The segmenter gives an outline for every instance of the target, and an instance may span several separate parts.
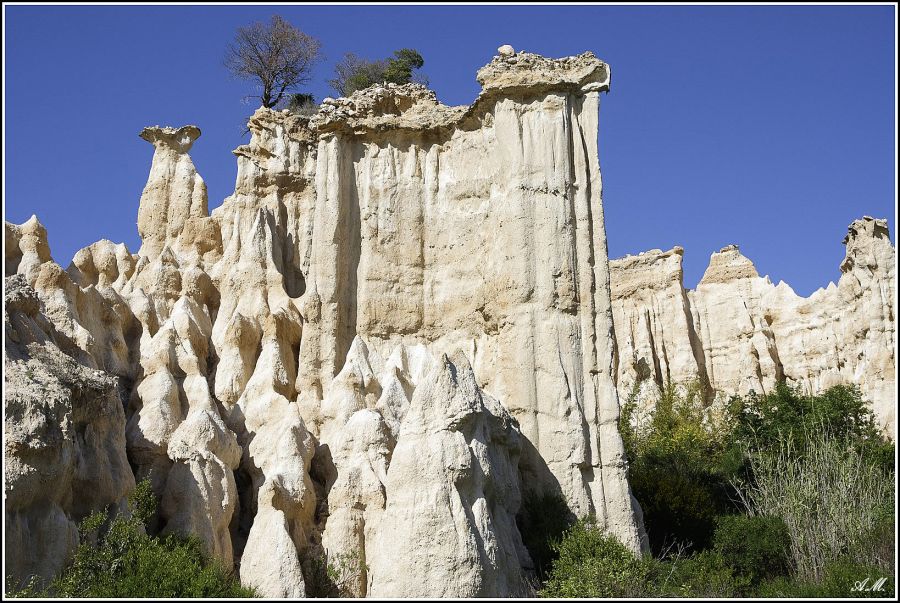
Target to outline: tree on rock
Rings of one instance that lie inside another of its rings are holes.
[[[261,95],[252,97],[261,99],[262,106],[272,108],[296,87],[308,82],[311,68],[321,57],[319,40],[303,32],[275,14],[268,24],[257,22],[251,25],[238,28],[234,40],[227,48],[224,63],[231,73],[238,78],[257,81],[261,88]]]
[[[361,58],[352,53],[345,54],[344,59],[335,66],[335,78],[328,82],[341,96],[347,96],[358,90],[366,88],[375,84],[386,83],[405,84],[413,81],[427,85],[427,79],[413,71],[419,69],[424,65],[424,61],[419,52],[413,49],[401,49],[394,52],[394,58],[373,61]]]

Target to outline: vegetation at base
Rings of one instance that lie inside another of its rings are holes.
[[[534,565],[538,580],[544,580],[558,555],[554,547],[558,544],[566,530],[575,522],[575,518],[569,509],[562,494],[557,492],[540,493],[528,492],[523,498],[521,511],[517,519],[517,526]]]
[[[253,590],[241,587],[235,576],[204,552],[201,542],[195,537],[186,538],[174,535],[156,537],[147,535],[146,527],[156,508],[156,502],[149,481],[140,482],[130,498],[130,514],[120,514],[111,518],[104,513],[96,512],[84,519],[79,526],[80,543],[71,562],[61,574],[44,587],[33,579],[20,588],[14,578],[7,577],[7,595],[13,597],[146,598],[180,597],[189,598],[231,598],[256,596]]]
[[[651,552],[639,559],[589,519],[577,522],[551,545],[553,555],[540,596],[553,597],[892,597],[895,593],[894,446],[879,433],[873,417],[856,386],[836,386],[818,395],[808,395],[781,382],[772,392],[710,404],[700,386],[667,387],[652,413],[640,410],[633,394],[623,406],[620,421],[633,493],[642,506]]]
[[[663,392],[651,417],[638,417],[637,404],[633,398],[623,405],[620,422],[629,466],[629,481],[634,495],[641,505],[652,552],[658,555],[674,544],[679,542],[700,550],[710,547],[717,515],[738,512],[739,503],[730,481],[741,469],[742,461],[740,453],[728,436],[728,422],[726,417],[713,417],[704,412],[702,389],[694,384],[684,390],[671,386]]]
[[[551,546],[557,557],[541,595],[548,597],[631,597],[640,595],[647,579],[649,566],[635,556],[614,537],[603,533],[591,519],[579,521],[565,532],[564,538]]]
[[[350,598],[359,597],[360,582],[365,582],[363,573],[369,571],[369,565],[363,563],[360,551],[334,555],[329,557],[327,552],[319,550],[314,555],[309,549],[302,563],[305,583],[306,596],[310,598]]]

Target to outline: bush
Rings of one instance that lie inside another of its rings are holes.
[[[308,116],[315,114],[318,110],[318,106],[315,102],[315,98],[312,94],[304,93],[298,93],[287,96],[285,102],[281,104],[282,108],[287,110],[294,114]]]
[[[724,563],[732,569],[737,576],[745,577],[753,586],[764,580],[787,574],[789,569],[790,539],[787,527],[780,517],[762,516],[730,515],[719,517],[714,535],[714,551],[720,556]]]
[[[735,574],[716,551],[705,551],[695,555],[683,556],[683,549],[666,559],[638,558],[614,537],[603,532],[590,520],[578,520],[564,535],[561,541],[553,546],[558,557],[554,562],[545,586],[539,593],[541,597],[591,598],[604,597],[727,597],[742,596],[749,584],[749,580]]]
[[[235,577],[204,552],[201,542],[195,537],[185,538],[173,535],[160,538],[147,536],[145,524],[155,512],[156,504],[148,480],[138,485],[130,500],[130,516],[120,515],[110,520],[103,513],[94,513],[81,523],[79,529],[81,541],[69,566],[43,590],[35,589],[33,582],[24,590],[11,595],[25,596],[138,598],[191,597],[252,597],[255,592],[240,586]]]
[[[306,595],[311,598],[359,598],[366,583],[366,574],[369,570],[368,565],[363,563],[361,553],[357,550],[347,553],[334,555],[330,557],[327,552],[316,547],[315,551],[311,546],[306,552],[302,562]]]
[[[640,596],[648,578],[648,565],[638,558],[613,536],[603,532],[592,519],[577,521],[552,548],[558,557],[553,566],[545,586],[540,592],[541,597],[609,597]]]
[[[653,562],[654,571],[648,584],[647,596],[668,597],[697,597],[722,598],[742,596],[749,583],[747,579],[736,575],[717,552],[707,550],[688,557],[676,556],[666,561]]]
[[[871,536],[884,528],[886,508],[894,508],[893,477],[870,463],[860,450],[826,431],[804,434],[800,449],[791,437],[775,446],[749,452],[755,482],[745,485],[746,504],[750,513],[778,516],[784,520],[791,538],[791,561],[793,573],[802,580],[821,583],[825,576],[826,565],[845,556],[856,562],[870,564],[879,562],[878,546],[873,548]]]
[[[886,572],[878,568],[856,563],[845,558],[827,563],[824,569],[824,577],[821,583],[796,580],[782,577],[762,583],[754,594],[762,598],[846,598],[850,597],[863,598],[892,598],[896,595],[893,571]]]
[[[736,422],[735,439],[744,446],[754,449],[764,449],[775,446],[789,438],[793,439],[797,453],[804,449],[804,440],[809,435],[822,433],[848,442],[874,464],[881,466],[885,470],[894,470],[894,445],[884,438],[877,426],[873,415],[863,399],[859,387],[841,385],[835,386],[818,395],[804,395],[799,388],[780,382],[769,395],[759,396],[753,393],[745,399],[737,398],[733,400]]]
[[[708,408],[704,405],[700,386],[690,386],[684,389],[669,385],[662,394],[650,419],[634,425],[635,402],[633,397],[624,404],[620,418],[620,426],[629,462],[629,480],[633,493],[641,506],[651,548],[654,554],[660,555],[674,542],[691,545],[696,551],[710,547],[716,516],[739,510],[731,480],[741,460],[740,451],[733,446],[727,419],[719,422],[709,420]]]

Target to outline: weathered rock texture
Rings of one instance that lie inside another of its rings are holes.
[[[846,256],[840,267],[840,280],[806,298],[796,295],[784,281],[774,286],[767,277],[760,277],[752,263],[733,244],[712,255],[707,271],[695,290],[685,290],[682,277],[682,249],[655,250],[610,261],[613,307],[617,347],[617,381],[623,399],[637,386],[639,398],[649,404],[666,383],[684,384],[695,380],[709,387],[711,392],[724,395],[769,392],[778,380],[785,379],[815,393],[837,384],[858,384],[886,434],[896,437],[896,363],[894,344],[896,325],[896,274],[895,255],[885,220],[866,217],[852,222],[845,240]]]
[[[446,107],[419,84],[377,86],[324,104],[312,118],[260,108],[250,120],[251,142],[235,150],[239,167],[234,194],[208,215],[206,189],[187,152],[200,134],[198,127],[146,128],[140,135],[155,146],[152,168],[137,213],[143,243],[138,255],[105,240],[79,251],[66,272],[51,261],[44,231],[36,221],[7,228],[6,274],[17,273],[34,287],[52,326],[66,337],[78,362],[120,379],[128,398],[118,429],[137,479],[150,478],[161,501],[161,531],[196,533],[225,564],[238,563],[241,580],[269,596],[292,597],[315,593],[309,568],[323,555],[347,571],[341,586],[350,594],[384,596],[506,596],[524,593],[523,573],[531,564],[515,522],[524,490],[562,492],[577,515],[592,514],[636,553],[642,542],[626,478],[613,370],[614,342],[597,148],[599,92],[609,88],[609,67],[589,53],[557,60],[507,50],[477,73],[484,90],[470,107]]]
[[[58,573],[74,552],[79,540],[77,523],[92,511],[112,505],[121,509],[135,484],[125,453],[125,419],[118,380],[99,370],[93,370],[79,363],[71,353],[77,349],[73,341],[58,331],[41,311],[41,301],[22,274],[5,279],[4,417],[5,543],[7,575],[24,578],[34,575],[46,581]]]

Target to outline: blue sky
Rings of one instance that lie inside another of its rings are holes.
[[[149,171],[153,148],[136,135],[146,125],[198,124],[203,132],[190,154],[209,188],[211,210],[233,190],[237,164],[230,151],[243,142],[241,122],[255,108],[241,103],[251,85],[230,78],[220,60],[237,27],[278,13],[321,41],[326,59],[316,67],[309,89],[318,99],[334,94],[325,83],[345,51],[379,59],[404,46],[420,50],[432,88],[446,104],[470,103],[479,92],[474,73],[504,44],[554,57],[592,51],[611,65],[612,89],[600,102],[600,154],[610,257],[681,244],[685,249],[685,283],[693,288],[715,250],[734,242],[774,281],[785,280],[803,295],[838,278],[847,224],[865,214],[887,218],[895,241],[895,141],[894,8],[889,6],[392,6],[94,6],[6,6],[5,20],[5,219],[19,224],[34,213],[47,226],[54,258],[66,267],[77,249],[103,238],[125,242],[134,253],[140,245],[135,224],[139,197]]]

